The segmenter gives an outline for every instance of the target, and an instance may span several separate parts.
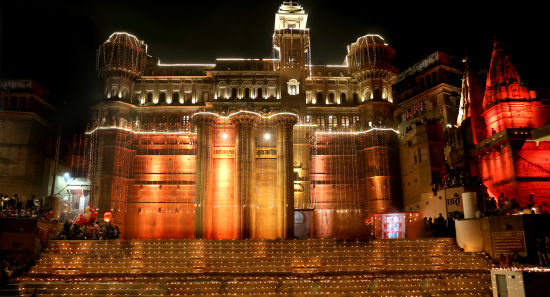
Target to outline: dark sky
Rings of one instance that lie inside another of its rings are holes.
[[[95,71],[96,48],[114,31],[125,31],[135,34],[149,45],[149,53],[160,58],[162,62],[197,63],[202,62],[213,63],[216,57],[270,57],[275,12],[282,1],[164,1],[160,0],[116,2],[82,1],[3,1],[0,5],[0,76],[7,78],[34,78],[68,103],[76,116],[99,98],[99,84]],[[504,1],[495,2],[486,7],[482,1],[434,2],[409,1],[401,3],[397,1],[304,0],[300,2],[309,14],[308,25],[311,30],[313,64],[337,64],[344,60],[347,45],[366,33],[380,33],[396,51],[395,65],[402,70],[437,50],[462,57],[467,49],[475,65],[480,68],[488,68],[493,40],[496,36],[517,68],[521,77],[531,87],[550,87],[549,33],[548,15],[541,5],[522,1],[509,5]]]

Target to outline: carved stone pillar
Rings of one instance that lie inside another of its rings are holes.
[[[235,145],[235,163],[236,167],[235,184],[235,204],[234,215],[235,229],[239,238],[251,238],[253,232],[255,221],[255,214],[252,206],[254,199],[256,187],[256,167],[255,152],[256,148],[255,133],[255,127],[258,120],[258,115],[243,113],[231,117],[231,122],[235,127],[235,134],[236,138]]]
[[[280,209],[278,218],[279,230],[279,235],[286,240],[294,237],[294,185],[293,162],[293,127],[297,121],[296,115],[286,115],[277,115],[274,119],[277,125],[277,184],[279,200],[281,204],[279,205]]]
[[[212,143],[213,127],[216,121],[216,117],[214,115],[206,114],[200,114],[192,117],[192,121],[197,129],[197,146],[196,167],[195,198],[194,202],[195,218],[195,238],[203,238],[205,235],[205,231],[207,228],[205,222],[208,222],[209,203],[208,199],[211,185],[212,157]]]

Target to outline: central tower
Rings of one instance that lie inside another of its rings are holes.
[[[306,97],[305,86],[311,65],[310,46],[310,34],[307,25],[307,14],[304,10],[301,5],[294,1],[284,1],[276,14],[275,19],[273,42],[274,55],[279,61],[278,69],[280,73],[281,91],[281,102],[283,108],[301,110],[305,108]]]

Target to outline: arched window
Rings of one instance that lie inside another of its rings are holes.
[[[334,100],[335,102],[335,97],[334,93],[330,92],[332,93],[329,93],[329,104],[333,104],[335,103]]]
[[[172,93],[172,102],[178,102],[179,100],[179,92],[176,92]]]
[[[161,103],[166,101],[166,94],[165,92],[161,92],[159,95],[159,102],[161,102]]]
[[[188,115],[184,115],[182,119],[182,123],[183,127],[188,128],[189,124],[189,122],[190,116]]]
[[[126,99],[128,99],[129,93],[128,89],[124,89],[122,90],[122,94],[121,98]]]
[[[360,120],[359,116],[355,115],[352,118],[352,123],[353,127],[357,129],[360,128]]]
[[[370,89],[366,89],[364,92],[363,100],[362,101],[370,100],[373,99],[372,93]]]
[[[153,101],[153,94],[152,92],[148,92],[146,96],[146,103],[152,103]]]
[[[249,88],[245,88],[244,93],[244,98],[250,98],[250,90]]]
[[[331,115],[331,116],[328,117],[329,126],[329,130],[335,130],[338,126],[338,124],[337,117]]]
[[[348,116],[343,116],[341,119],[341,123],[343,128],[349,128],[351,124],[350,117]]]
[[[374,91],[373,97],[375,98],[373,99],[382,99],[382,90],[380,88],[376,88]]]
[[[111,90],[109,97],[110,98],[117,98],[118,96],[118,89],[117,87],[113,87]]]
[[[299,93],[299,85],[300,83],[295,79],[291,79],[287,82],[288,90],[288,94],[291,95],[298,95]]]
[[[345,93],[341,93],[340,96],[340,103],[343,104],[346,102],[346,95]]]
[[[262,88],[258,88],[257,91],[257,96],[255,97],[259,98],[263,98],[263,90]]]
[[[191,103],[192,99],[192,94],[190,93],[185,93],[185,103],[187,104]]]
[[[231,98],[237,98],[237,90],[236,88],[232,88],[231,91]]]
[[[323,97],[323,93],[322,92],[318,92],[316,96],[316,98],[317,104],[321,104],[324,103]]]
[[[354,104],[358,104],[358,95],[357,93],[353,93],[353,102]]]

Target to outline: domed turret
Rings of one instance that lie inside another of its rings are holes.
[[[143,74],[145,69],[147,50],[146,44],[133,35],[121,32],[114,33],[99,47],[97,57],[97,70],[104,83],[104,93],[107,98],[129,100],[133,90],[133,83],[135,79]]]
[[[357,39],[357,41],[348,46],[347,62],[353,72],[359,71],[372,68],[386,68],[389,70],[393,69],[391,62],[395,54],[395,52],[385,41],[379,34],[368,34]]]
[[[98,53],[97,69],[101,77],[102,76],[109,76],[116,73],[119,74],[125,74],[133,78],[142,75],[144,70],[146,55],[146,44],[133,35],[122,32],[113,33],[99,48]]]
[[[395,52],[385,41],[379,34],[368,34],[358,38],[357,41],[348,46],[348,53],[346,57],[346,61],[351,71],[353,77],[359,81],[362,92],[361,97],[363,101],[374,99],[377,100],[387,100],[393,103],[392,94],[392,85],[397,77],[397,70],[392,66],[392,62]]]

